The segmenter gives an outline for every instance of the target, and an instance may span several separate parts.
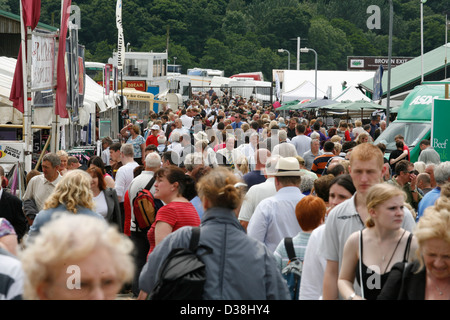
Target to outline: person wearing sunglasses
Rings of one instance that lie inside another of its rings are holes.
[[[419,203],[423,196],[418,192],[416,181],[418,173],[414,168],[414,164],[406,160],[401,160],[396,164],[395,169],[396,174],[390,180],[386,181],[401,188],[405,192],[407,196],[406,203],[410,204],[413,209],[417,212]]]

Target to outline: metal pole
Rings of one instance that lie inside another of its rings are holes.
[[[297,37],[297,70],[300,70],[300,46],[301,38],[299,37]]]
[[[423,35],[423,0],[421,0],[420,6],[421,22],[421,80],[423,83],[424,79],[424,69],[423,64],[424,66],[423,57],[424,52]]]
[[[445,60],[444,75],[445,73],[444,79],[447,79],[447,52],[448,34],[448,15],[446,14],[445,31]]]
[[[313,49],[308,49],[314,52],[315,56],[315,100],[317,100],[317,80],[318,64],[318,59],[317,52]]]
[[[390,125],[389,124],[390,114],[390,101],[391,79],[391,67],[392,51],[392,47],[393,25],[393,4],[392,0],[390,0],[389,3],[390,7],[389,22],[389,34],[388,55],[388,76],[387,87],[388,85],[387,92],[387,97],[386,118],[386,126]]]
[[[288,54],[288,70],[290,70],[290,52],[286,50]]]

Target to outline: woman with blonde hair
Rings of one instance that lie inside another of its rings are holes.
[[[450,199],[446,196],[442,196],[436,202],[434,206],[428,207],[416,226],[414,233],[418,243],[418,249],[416,253],[416,259],[413,263],[407,264],[399,263],[394,266],[390,275],[382,291],[378,297],[378,300],[450,300]]]
[[[370,136],[367,132],[363,132],[359,134],[358,135],[355,139],[356,144],[358,145],[364,143],[369,143],[370,141]]]
[[[400,188],[385,183],[375,185],[369,189],[366,199],[367,209],[370,215],[366,223],[366,228],[361,231],[354,232],[348,239],[344,248],[343,258],[338,281],[339,292],[345,299],[360,299],[375,300],[380,293],[388,277],[392,267],[398,262],[407,262],[413,260],[413,254],[417,247],[417,242],[411,233],[402,228],[406,195]],[[353,286],[355,277],[361,289],[361,295],[356,295]]]
[[[60,159],[60,163],[59,170],[58,170],[61,175],[64,175],[68,170],[67,171],[68,158],[69,156],[67,152],[63,150],[58,150],[56,153]]]
[[[73,170],[66,173],[46,200],[43,210],[39,212],[29,230],[29,240],[33,239],[39,232],[41,227],[49,221],[55,216],[65,213],[80,214],[84,214],[97,217],[103,219],[101,215],[93,211],[95,205],[91,188],[92,177],[86,172],[81,170]]]
[[[21,262],[26,276],[25,280],[23,297],[28,300],[114,300],[124,284],[131,281],[134,268],[132,253],[133,246],[131,240],[103,221],[86,215],[72,215],[68,214],[51,221],[43,227],[40,234],[36,237],[35,241],[20,253]]]
[[[244,185],[242,181],[226,168],[220,167],[213,169],[199,180],[197,187],[197,191],[205,209],[200,228],[199,248],[197,252],[206,266],[206,280],[202,296],[204,300],[262,300],[276,299],[289,300],[290,296],[285,282],[276,266],[274,256],[263,243],[251,238],[245,233],[236,216],[234,211],[242,202],[245,193],[240,189]],[[183,227],[167,236],[155,249],[150,256],[141,273],[140,280],[140,287],[144,293],[143,297],[152,292],[157,282],[160,266],[173,248],[186,247],[189,243],[192,232],[192,227]],[[209,247],[212,251],[206,251],[204,247]]]
[[[145,160],[145,152],[146,142],[144,138],[140,133],[140,128],[139,124],[128,123],[128,125],[121,129],[120,133],[122,136],[126,136],[126,131],[129,130],[129,135],[125,143],[133,145],[134,156],[134,160],[140,165],[144,164]]]

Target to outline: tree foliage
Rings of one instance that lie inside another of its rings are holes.
[[[224,70],[227,76],[241,72],[262,71],[267,79],[272,79],[272,69],[286,69],[288,55],[276,51],[281,48],[289,50],[292,66],[297,56],[297,37],[301,38],[301,46],[312,48],[318,53],[318,69],[329,69],[346,70],[348,55],[387,55],[389,20],[389,1],[382,0],[171,0],[123,0],[123,23],[125,43],[129,43],[133,51],[168,51],[169,61],[177,56],[177,62],[185,68],[200,67]],[[72,0],[72,4],[81,7],[81,27],[78,40],[86,47],[86,56],[92,61],[106,62],[117,46],[117,31],[115,18],[116,0]],[[393,56],[420,56],[420,2],[416,0],[392,0],[394,5]],[[450,6],[450,0],[428,1],[424,4],[424,47],[427,52],[445,43],[445,12]],[[59,28],[61,0],[42,1],[40,21]],[[367,11],[369,5],[377,5],[381,11],[381,29],[369,30],[366,23],[370,15]],[[0,0],[0,8],[19,14],[19,0]],[[314,53],[301,53],[301,69],[314,69]]]

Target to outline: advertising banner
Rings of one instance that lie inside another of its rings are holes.
[[[0,142],[0,164],[3,163],[10,163],[23,162],[24,160],[24,143],[20,143],[8,142],[4,141]]]
[[[31,68],[31,90],[34,91],[54,88],[56,85],[56,78],[54,77],[55,63],[55,44],[56,42],[55,35],[51,34],[44,34],[32,33]]]
[[[448,119],[450,119],[450,100],[440,99],[434,99],[433,105],[432,116],[431,144],[431,146],[439,153],[441,162],[450,161],[450,149],[449,140],[450,136],[448,133]]]

